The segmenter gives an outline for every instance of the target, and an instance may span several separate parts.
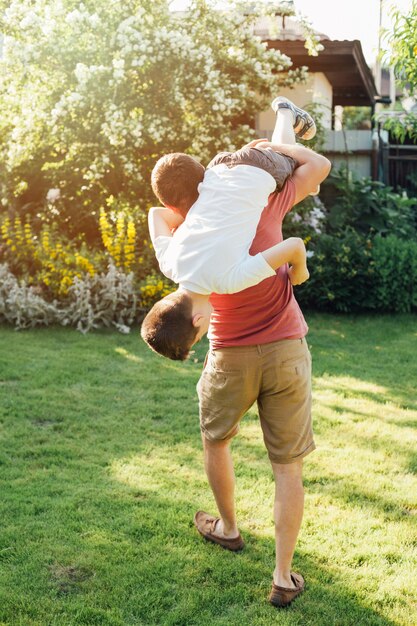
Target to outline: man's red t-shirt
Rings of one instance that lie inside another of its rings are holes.
[[[275,276],[266,279],[254,286],[234,294],[211,294],[210,299],[213,309],[208,336],[213,349],[231,346],[263,344],[284,339],[297,339],[305,336],[308,328],[298,304],[295,299],[292,286],[287,275],[287,266],[283,266],[277,270]],[[282,241],[282,222],[286,214],[293,206],[295,195],[295,185],[290,178],[279,194],[270,195],[268,206],[263,210],[256,234],[250,249],[250,254],[254,255]]]

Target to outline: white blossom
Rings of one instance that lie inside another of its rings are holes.
[[[60,197],[61,193],[59,188],[53,188],[49,189],[46,196],[46,200],[49,202],[53,203],[57,201]]]

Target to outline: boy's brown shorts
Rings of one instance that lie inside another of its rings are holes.
[[[261,345],[231,347],[209,351],[203,371],[197,386],[200,409],[200,424],[202,432],[206,438],[213,441],[230,439],[238,432],[240,420],[256,400],[265,443],[270,460],[276,463],[287,464],[302,458],[315,449],[312,430],[311,409],[311,356],[305,339],[288,339]]]
[[[296,161],[292,158],[269,148],[263,149],[245,147],[233,153],[229,152],[224,152],[220,153],[208,164],[207,169],[222,163],[227,165],[230,168],[240,165],[248,165],[260,168],[269,173],[276,180],[276,192],[281,191],[286,182],[292,175],[296,166]]]

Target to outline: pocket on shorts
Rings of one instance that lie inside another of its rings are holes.
[[[234,433],[241,418],[253,402],[251,398],[249,385],[245,385],[245,381],[242,370],[230,370],[224,371],[216,368],[210,358],[206,368],[202,373],[197,386],[199,400],[200,422],[201,428],[209,439],[218,440],[227,438]]]
[[[220,372],[208,366],[202,372],[199,383],[200,390],[205,388],[210,387],[218,390],[222,389],[226,385],[228,377],[226,373]]]
[[[232,359],[224,359],[214,351],[209,352],[205,368],[202,372],[197,385],[197,390],[199,397],[201,403],[217,404],[219,408],[237,402],[237,396],[242,395],[243,373],[239,362]]]
[[[304,376],[308,375],[311,367],[311,357],[310,352],[306,343],[298,343],[292,346],[291,350],[289,351],[288,358],[284,358],[281,362],[280,367],[281,370],[289,373],[291,372],[298,376]]]
[[[200,389],[205,386],[211,385],[215,388],[219,389],[223,387],[226,383],[227,378],[226,373],[222,373],[217,370],[213,365],[213,360],[212,355],[213,353],[209,350],[206,354],[201,375],[196,387],[198,393],[200,396]]]
[[[297,340],[291,340],[291,342],[287,344],[285,352],[282,356],[281,361],[281,366],[284,367],[289,366],[305,358],[309,352],[307,344],[303,341]]]
[[[222,355],[219,351],[211,351],[208,356],[207,365],[212,371],[217,373],[220,376],[226,376],[230,375],[241,374],[242,368],[242,360],[237,353],[228,354],[227,356]]]

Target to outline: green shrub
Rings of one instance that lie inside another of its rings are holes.
[[[394,192],[392,188],[378,181],[374,181],[367,177],[358,179],[351,175],[344,167],[331,175],[323,189],[322,200],[323,198],[328,214],[324,232],[334,235],[341,233],[350,228],[365,236],[378,234],[385,235],[394,235],[400,238],[407,238],[415,236],[417,231],[417,198]]]
[[[417,242],[401,240],[393,236],[385,238],[377,237],[373,240],[372,257],[372,292],[373,298],[369,301],[368,306],[379,311],[409,312],[417,309]]]
[[[398,112],[394,115],[387,115],[387,113],[383,111],[381,115],[379,116],[378,121],[382,122],[382,127],[390,133],[392,137],[402,143],[407,139],[414,141],[417,139],[417,116],[414,112],[407,113],[403,111]]]
[[[326,234],[319,237],[314,244],[313,256],[309,260],[311,279],[297,290],[297,299],[303,307],[339,312],[357,312],[364,311],[387,312],[409,312],[417,309],[417,242],[402,240],[395,236],[366,238],[354,231],[348,231],[342,238]]]
[[[327,310],[343,312],[358,311],[363,310],[364,299],[370,279],[371,241],[366,240],[353,230],[340,237],[324,234],[319,236],[312,247],[313,256],[309,260],[310,280],[297,290],[297,298],[301,305],[320,310]]]
[[[372,112],[370,106],[343,106],[343,126],[345,130],[367,130],[371,129],[371,122]]]

